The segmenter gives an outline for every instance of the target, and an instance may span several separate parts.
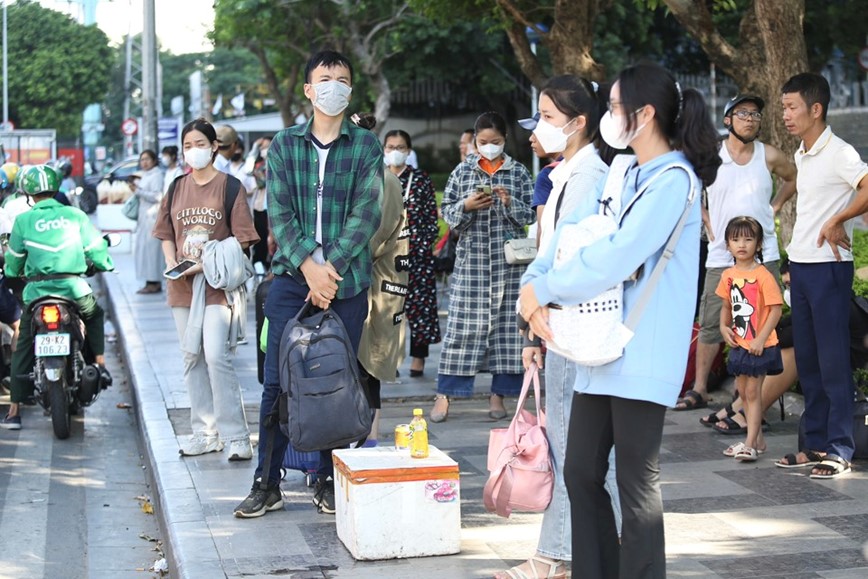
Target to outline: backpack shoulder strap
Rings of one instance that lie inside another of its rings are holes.
[[[224,192],[224,211],[230,231],[230,235],[232,233],[231,220],[231,216],[233,208],[240,190],[241,184],[240,180],[233,176],[227,174],[227,179]]]
[[[620,223],[635,203],[653,183],[653,182],[667,171],[674,168],[678,168],[682,169],[687,173],[690,183],[690,188],[688,196],[688,203],[692,204],[696,192],[693,173],[692,169],[683,163],[679,162],[675,162],[665,166],[647,180],[639,189],[633,197],[618,215],[618,222]]]
[[[167,201],[167,210],[171,216],[171,213],[175,190],[178,182],[186,177],[186,174],[182,174],[175,178],[169,185],[168,189],[166,193]],[[169,218],[170,223],[174,227],[174,219]]]

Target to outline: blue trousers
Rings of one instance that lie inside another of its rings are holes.
[[[437,390],[438,394],[443,394],[452,397],[470,397],[473,395],[475,376],[458,376],[454,375],[438,374]],[[492,374],[491,393],[503,396],[516,396],[520,395],[523,378],[523,374]]]
[[[854,453],[853,428],[854,385],[852,378],[849,337],[849,314],[854,267],[852,262],[824,262],[820,263],[791,263],[791,297],[795,360],[805,402],[805,439],[806,449],[829,453],[850,461]]]
[[[253,478],[261,477],[265,459],[269,430],[266,426],[266,417],[271,411],[280,393],[278,360],[280,340],[287,323],[296,316],[303,305],[309,290],[307,286],[299,283],[290,277],[285,275],[275,277],[269,290],[265,306],[265,314],[269,321],[265,367],[265,378],[260,410],[260,424],[258,454],[258,465]],[[358,351],[363,325],[368,313],[367,289],[352,297],[332,301],[331,308],[341,319],[346,329],[354,351]],[[274,443],[270,461],[268,486],[279,485],[280,470],[289,440],[275,423],[274,428]],[[331,449],[321,451],[321,460],[318,474],[322,476],[331,476],[333,472]]]

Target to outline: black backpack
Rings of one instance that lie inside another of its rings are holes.
[[[345,328],[338,315],[330,309],[313,312],[316,308],[308,302],[286,326],[282,334],[279,351],[279,376],[281,391],[278,400],[280,427],[295,449],[303,452],[336,448],[365,439],[371,433],[372,413],[361,380],[356,357]]]
[[[236,177],[227,174],[227,178],[224,191],[224,212],[231,235],[232,234],[231,221],[231,214],[237,197],[240,191],[241,183]],[[171,213],[176,185],[180,180],[188,176],[185,174],[177,177],[171,182],[167,191],[167,210]],[[175,221],[169,220],[173,223]]]

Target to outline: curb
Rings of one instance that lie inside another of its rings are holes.
[[[185,463],[179,459],[179,445],[168,415],[166,402],[162,394],[155,370],[151,364],[134,320],[131,307],[117,277],[103,273],[102,278],[111,317],[117,333],[120,352],[126,364],[132,385],[138,429],[149,467],[146,475],[153,489],[153,500],[166,552],[170,576],[179,579],[214,579],[218,569],[201,562],[221,560],[217,548],[210,534],[192,477]],[[219,568],[220,577],[226,574]]]

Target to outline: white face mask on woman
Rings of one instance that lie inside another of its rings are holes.
[[[403,152],[399,150],[393,150],[384,154],[384,160],[385,164],[389,166],[400,167],[404,166],[409,155],[407,152]]]
[[[211,162],[213,152],[211,148],[202,148],[194,147],[184,151],[184,158],[187,165],[194,169],[199,170],[208,166]]]
[[[626,149],[629,145],[647,124],[647,121],[632,131],[628,131],[626,125],[626,118],[622,115],[615,116],[608,110],[600,120],[599,128],[601,136],[605,142],[615,149]]]
[[[578,129],[566,135],[562,130],[576,119],[571,120],[561,127],[557,127],[541,118],[533,132],[537,139],[540,145],[546,153],[552,154],[561,153],[566,149],[569,137],[576,133]]]
[[[505,146],[501,145],[493,144],[489,143],[481,146],[478,148],[479,152],[482,156],[490,161],[492,161],[500,156],[503,152]]]
[[[340,114],[348,107],[350,95],[352,91],[351,87],[337,80],[325,81],[312,85],[316,95],[313,101],[313,105],[323,113],[329,116],[336,116]]]

